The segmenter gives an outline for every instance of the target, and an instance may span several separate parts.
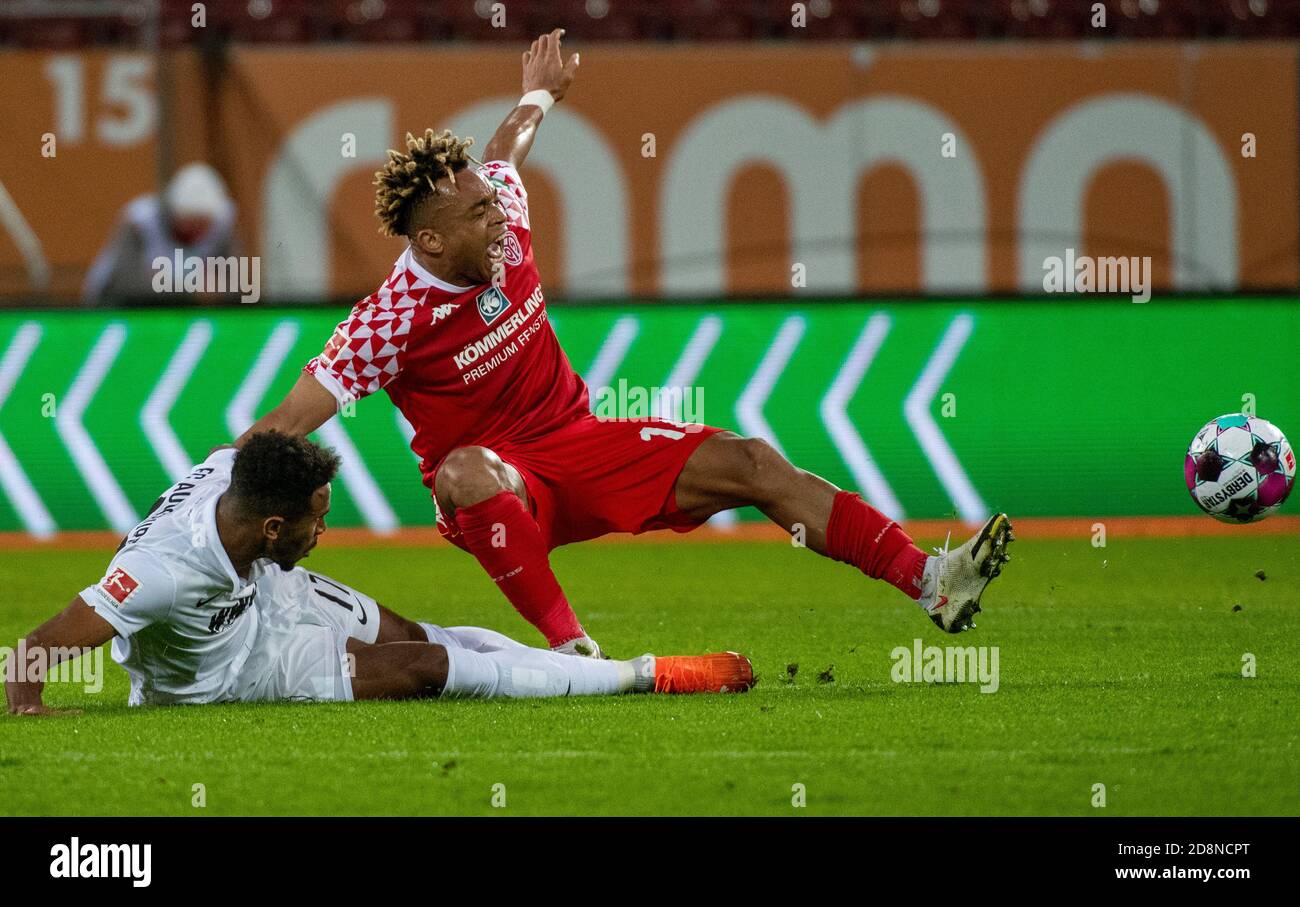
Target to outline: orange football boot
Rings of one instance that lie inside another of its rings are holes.
[[[730,692],[745,692],[754,686],[755,681],[752,664],[748,658],[736,652],[725,652],[694,656],[656,657],[654,692],[675,694],[705,692],[725,693]]]

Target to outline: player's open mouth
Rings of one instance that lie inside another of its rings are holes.
[[[504,260],[504,247],[503,245],[504,233],[502,237],[491,243],[487,248],[487,258],[494,264]]]

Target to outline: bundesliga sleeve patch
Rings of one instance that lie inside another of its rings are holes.
[[[125,570],[119,567],[112,570],[101,582],[100,588],[119,605],[124,605],[127,601],[139,588],[140,583]]]
[[[320,362],[325,365],[330,365],[347,341],[348,338],[342,326],[335,329],[335,331],[321,353],[319,357]]]

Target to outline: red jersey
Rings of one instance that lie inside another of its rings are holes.
[[[336,330],[322,352],[304,367],[342,404],[384,389],[415,430],[411,446],[420,457],[424,483],[432,488],[434,469],[451,450],[468,445],[491,447],[503,441],[521,442],[540,437],[589,412],[587,387],[571,367],[550,325],[532,250],[526,191],[516,169],[505,161],[486,162],[482,172],[494,185],[507,215],[507,231],[503,241],[505,280],[499,285],[456,286],[433,276],[415,260],[410,247],[398,258],[388,279],[373,293],[358,303]]]

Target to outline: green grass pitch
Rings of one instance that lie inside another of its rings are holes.
[[[516,701],[250,705],[128,710],[126,674],[106,659],[106,689],[93,697],[68,684],[48,688],[47,703],[86,709],[82,716],[45,720],[0,718],[0,813],[66,815],[838,814],[1237,815],[1300,814],[1300,723],[1295,712],[1300,673],[1294,631],[1300,611],[1300,547],[1292,536],[1114,540],[1103,550],[1082,541],[1017,541],[1005,574],[990,588],[976,632],[948,638],[896,591],[806,551],[775,543],[666,544],[610,543],[564,548],[554,555],[556,570],[591,634],[615,655],[693,653],[733,647],[752,656],[762,681],[749,695]],[[308,564],[374,595],[405,615],[450,625],[476,623],[539,643],[468,556],[444,546],[432,549],[319,549]],[[106,552],[6,551],[0,559],[0,639],[12,642],[102,574]],[[998,646],[1000,689],[983,695],[976,685],[892,683],[890,651],[919,637],[928,645]],[[192,806],[194,784],[205,785],[206,807]],[[1106,807],[1094,808],[1094,784],[1105,784]],[[1242,677],[1245,654],[1255,658],[1257,677]],[[794,807],[795,785],[803,785],[806,807]]]

